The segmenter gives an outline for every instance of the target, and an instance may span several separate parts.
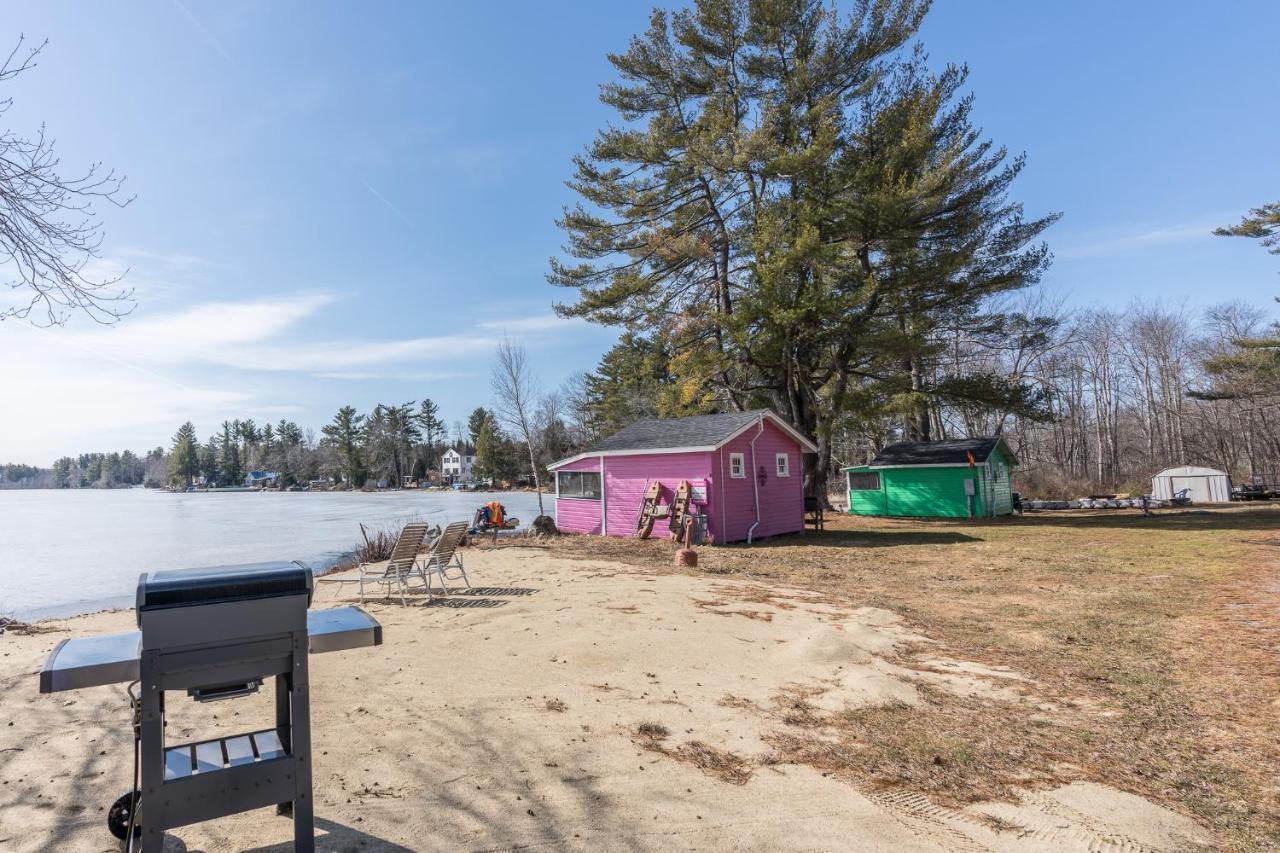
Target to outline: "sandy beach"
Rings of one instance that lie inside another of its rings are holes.
[[[322,850],[1127,850],[1182,850],[1205,841],[1195,822],[1132,795],[1089,782],[1030,792],[1021,801],[942,809],[917,793],[868,789],[810,767],[775,762],[769,742],[796,691],[820,709],[915,701],[921,683],[957,693],[1036,703],[1034,685],[1017,673],[942,658],[910,671],[888,659],[899,644],[919,640],[888,610],[841,606],[808,593],[739,580],[657,574],[609,562],[558,558],[539,548],[467,549],[473,593],[445,601],[367,605],[386,628],[383,647],[312,657],[317,847]],[[46,654],[62,638],[132,628],[132,612],[115,611],[42,624],[45,633],[0,636],[0,848],[17,851],[118,849],[105,827],[105,807],[127,789],[131,747],[123,689],[107,688],[40,696],[36,675]],[[176,830],[166,850],[290,850],[291,824],[268,809]],[[246,730],[270,719],[269,690],[251,699],[200,706],[177,696],[169,705],[169,740]],[[314,607],[351,602],[355,587],[320,585]]]

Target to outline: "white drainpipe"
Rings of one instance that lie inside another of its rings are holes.
[[[755,443],[763,432],[763,416],[759,416],[758,424],[759,430],[750,442],[752,466],[749,475],[752,480],[754,496],[755,521],[748,531],[747,544],[751,545],[754,531],[760,522],[759,481],[756,472],[757,467],[755,449]]]
[[[605,458],[602,453],[599,457],[599,469],[601,496],[601,536],[607,536],[607,495],[605,483]]]

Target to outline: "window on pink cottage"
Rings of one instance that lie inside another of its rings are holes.
[[[789,477],[789,455],[786,453],[776,453],[776,472],[778,477]]]
[[[732,453],[729,455],[730,467],[730,476],[733,478],[745,478],[745,461],[743,453]]]

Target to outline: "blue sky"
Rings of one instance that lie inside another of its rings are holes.
[[[46,463],[62,453],[167,444],[176,425],[190,416],[204,437],[225,417],[288,418],[317,429],[345,402],[360,407],[432,396],[452,423],[489,399],[488,369],[495,340],[505,332],[525,343],[545,388],[594,365],[616,332],[553,318],[549,304],[567,294],[544,283],[547,260],[562,242],[552,220],[569,198],[570,159],[610,116],[595,95],[611,71],[605,56],[645,27],[651,3],[427,4],[157,2],[112,5],[51,2],[7,4],[1,38],[50,39],[38,67],[6,88],[16,101],[5,122],[18,130],[47,124],[69,169],[100,160],[123,171],[138,201],[104,217],[107,235],[99,270],[129,269],[139,308],[117,328],[101,329],[82,321],[45,333],[11,322],[0,324],[0,384],[12,409],[0,422],[0,458]],[[978,121],[996,141],[1029,158],[1015,192],[1031,213],[1063,212],[1048,238],[1057,258],[1046,285],[1074,305],[1123,305],[1136,297],[1195,307],[1236,298],[1265,306],[1280,289],[1277,261],[1251,242],[1210,237],[1208,230],[1280,195],[1280,113],[1269,96],[1280,10],[1275,2],[1191,3],[1045,3],[939,0],[920,37],[935,62],[967,62]]]

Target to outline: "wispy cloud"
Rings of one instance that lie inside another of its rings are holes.
[[[1054,254],[1057,259],[1087,259],[1109,257],[1156,247],[1187,243],[1211,238],[1214,227],[1222,223],[1218,220],[1141,228],[1117,228],[1088,235],[1079,235],[1074,241],[1069,238],[1066,243],[1054,248]]]
[[[328,312],[341,309],[341,296],[327,292],[304,291],[251,299],[201,302],[175,310],[137,315],[114,327],[68,327],[46,332],[19,324],[0,324],[0,384],[18,417],[0,418],[0,455],[48,464],[54,456],[113,445],[139,447],[166,438],[178,424],[191,418],[202,430],[230,416],[292,416],[305,411],[310,395],[323,393],[324,382],[424,382],[470,378],[486,373],[489,356],[505,334],[536,344],[557,341],[582,321],[565,320],[548,313],[480,321],[443,334],[387,340],[373,336],[317,341],[307,331]]]
[[[181,0],[173,0],[174,4],[203,35],[212,47],[226,60],[230,63],[234,63],[232,56],[217,37],[203,25]]]
[[[511,333],[530,333],[556,331],[560,331],[588,326],[587,322],[579,318],[563,318],[555,314],[548,313],[533,316],[481,321],[477,326],[482,329]]]
[[[374,371],[347,371],[324,372],[315,374],[317,378],[338,380],[357,381],[388,380],[421,382],[471,378],[476,378],[482,375],[478,372],[448,371],[414,371],[410,370],[398,371],[394,370]]]
[[[361,183],[372,195],[392,212],[407,225],[411,227],[416,227],[412,221],[403,213],[403,211],[367,182],[362,180]]]

